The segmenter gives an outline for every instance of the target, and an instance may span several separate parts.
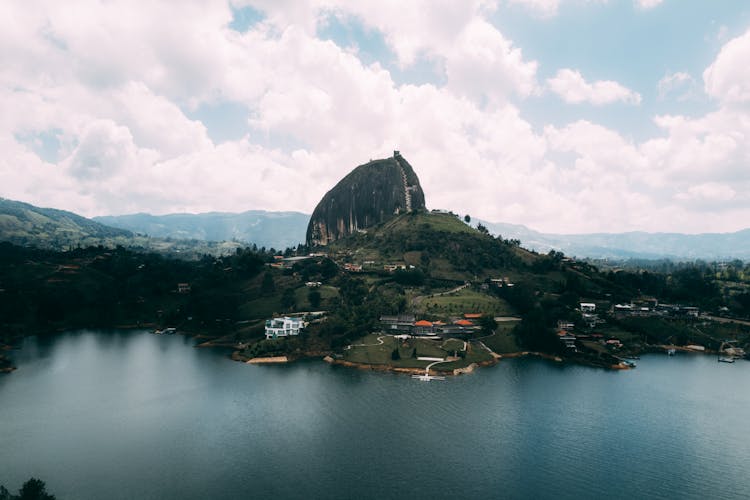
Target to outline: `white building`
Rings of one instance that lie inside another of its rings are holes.
[[[265,327],[265,335],[267,339],[291,336],[297,336],[304,327],[303,319],[299,317],[283,317],[266,320]]]
[[[594,313],[596,310],[596,304],[594,303],[582,303],[584,302],[580,303],[580,308],[581,312],[586,313]]]

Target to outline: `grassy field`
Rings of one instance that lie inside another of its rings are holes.
[[[420,303],[418,307],[418,313],[426,315],[446,316],[467,313],[480,313],[489,314],[495,316],[512,316],[516,312],[502,299],[468,288],[452,294],[430,297],[425,297]]]
[[[308,296],[311,289],[306,286],[295,289],[296,309],[298,310],[305,311],[309,311],[314,309],[309,302]],[[326,303],[332,299],[338,297],[339,293],[337,288],[332,286],[324,285],[317,288],[321,295],[321,303],[319,307],[321,309],[326,309]]]
[[[499,324],[495,334],[491,336],[482,339],[482,342],[495,352],[499,354],[519,352],[521,349],[517,342],[515,336],[511,333],[517,322],[513,321],[511,322],[503,322]]]
[[[436,340],[414,338],[403,340],[390,336],[378,334],[371,334],[357,341],[351,348],[344,351],[344,360],[359,363],[388,365],[397,367],[423,368],[433,362],[418,360],[413,355],[415,349],[418,357],[427,357],[444,358],[463,348],[464,342],[456,339]],[[491,355],[482,349],[470,346],[465,358],[454,362],[437,365],[433,369],[445,371],[467,366],[471,363],[485,361],[491,359]],[[398,349],[401,358],[397,360],[392,360],[393,349]]]
[[[421,224],[429,226],[432,230],[437,231],[455,233],[476,233],[476,229],[469,226],[454,216],[449,214],[425,213],[414,213],[411,217],[403,216],[405,217],[396,218],[389,222],[383,225],[381,231],[386,232],[399,229],[408,228],[415,224]]]

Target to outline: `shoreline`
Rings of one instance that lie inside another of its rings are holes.
[[[233,349],[229,359],[247,364],[287,364],[303,359],[321,359],[330,364],[363,370],[410,374],[425,374],[426,367],[401,367],[384,364],[362,363],[334,358],[330,351],[311,350],[300,353],[250,358],[243,356],[237,348],[237,344],[220,340],[222,337],[214,337],[203,333],[179,331],[178,334],[187,336],[203,341],[193,346],[197,348],[229,348]],[[599,363],[581,359],[562,357],[558,355],[532,351],[522,351],[500,354],[490,351],[493,359],[472,363],[464,367],[444,370],[431,368],[428,375],[442,375],[455,376],[472,373],[479,367],[494,366],[504,359],[511,359],[531,356],[557,363],[566,363],[616,371],[634,369],[635,367],[624,361],[618,364]],[[683,346],[653,344],[633,354],[654,354],[665,353],[667,349],[674,349],[678,352],[685,354],[717,355],[717,351],[707,349],[702,351]],[[14,349],[9,345],[0,345],[0,374],[10,374],[18,368],[10,363],[10,359],[1,352]],[[116,330],[146,330],[145,325],[120,325]],[[8,363],[2,367],[3,362]]]

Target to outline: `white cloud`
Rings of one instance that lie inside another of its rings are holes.
[[[609,2],[609,0],[506,0],[509,5],[519,5],[544,18],[549,18],[557,15],[561,6],[564,4],[574,5],[597,4],[605,4]]]
[[[731,204],[738,193],[730,185],[713,182],[708,182],[688,187],[686,191],[676,194],[675,199],[705,208],[708,205],[720,205]]]
[[[524,61],[521,50],[514,46],[486,21],[476,20],[469,25],[448,51],[445,65],[449,88],[460,94],[468,96],[480,102],[487,100],[494,102],[502,101],[514,94],[525,97],[535,92],[537,87],[536,80],[537,63]]]
[[[560,3],[560,0],[508,0],[508,3],[512,5],[514,4],[523,6],[534,12],[535,12],[544,17],[551,17],[557,14]]]
[[[313,36],[314,27],[324,22],[327,15],[337,15],[340,19],[355,18],[366,26],[378,30],[395,54],[401,67],[409,67],[421,58],[425,58],[444,71],[450,87],[456,92],[481,102],[502,102],[513,96],[528,96],[537,88],[536,77],[537,62],[524,60],[522,52],[483,16],[496,8],[494,0],[473,0],[462,2],[450,0],[417,0],[410,2],[371,0],[352,2],[341,0],[312,0],[295,4],[294,8],[287,8],[286,4],[261,0],[249,0],[253,5],[267,13],[272,24],[284,32],[289,26],[308,27],[301,31],[308,36]]]
[[[664,0],[635,0],[635,5],[639,8],[645,10],[651,9],[656,7],[660,5]]]
[[[718,56],[712,64],[704,71],[703,76],[706,91],[709,96],[723,103],[750,103],[750,67],[747,63],[750,59],[750,30],[744,34],[731,40],[723,46]]]
[[[601,105],[619,102],[636,105],[641,103],[641,95],[629,89],[614,81],[596,81],[592,83],[587,83],[579,71],[568,69],[560,69],[554,77],[547,80],[547,85],[550,90],[562,98],[565,102],[577,104],[586,102],[595,105]]]
[[[657,84],[658,95],[660,99],[664,99],[673,94],[679,94],[677,100],[682,101],[687,100],[695,96],[695,81],[689,73],[685,72],[677,72],[663,76]]]
[[[187,2],[178,10],[169,2],[149,4],[83,2],[75,6],[50,1],[33,10],[16,3],[0,3],[0,135],[0,195],[87,214],[262,209],[311,211],[322,195],[355,166],[399,148],[419,173],[430,208],[446,208],[491,220],[524,223],[545,231],[658,230],[731,230],[750,216],[743,193],[750,192],[750,119],[743,103],[748,77],[743,66],[746,35],[728,43],[704,75],[707,92],[717,100],[719,109],[700,117],[657,116],[658,136],[640,143],[588,119],[536,131],[524,117],[524,98],[538,93],[537,62],[524,58],[520,48],[488,20],[493,4],[484,2],[411,3],[364,1],[252,2],[266,11],[269,18],[241,34],[226,28],[232,14],[223,0]],[[315,35],[322,18],[332,15],[359,19],[369,29],[378,29],[403,67],[426,58],[446,73],[444,84],[398,85],[381,63],[366,64],[353,52]],[[566,68],[546,84],[568,102],[638,104],[640,95],[615,82],[587,81],[577,72]],[[203,123],[189,118],[185,112],[205,104],[240,102],[252,130],[245,138],[213,144]],[[53,163],[34,153],[32,138],[52,131],[61,144]],[[679,93],[689,80],[680,72],[663,79],[660,90]]]

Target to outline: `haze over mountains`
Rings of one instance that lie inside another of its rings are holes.
[[[152,215],[144,213],[126,215],[94,217],[93,220],[106,225],[154,237],[182,239],[193,239],[209,241],[234,241],[255,244],[259,247],[282,249],[295,246],[305,241],[305,232],[311,215],[295,212],[268,212],[260,210],[252,210],[239,213],[214,212],[198,214],[184,214]]]
[[[310,215],[298,212],[276,212],[253,210],[240,213],[220,213],[154,215],[142,214],[96,217],[88,219],[67,211],[35,207],[29,204],[0,198],[0,240],[49,248],[63,248],[73,245],[99,244],[103,242],[125,244],[137,233],[155,238],[188,239],[207,241],[233,241],[237,244],[255,244],[259,247],[283,249],[305,241]],[[523,247],[545,253],[552,249],[559,250],[570,256],[615,259],[662,259],[694,260],[750,259],[750,229],[729,233],[714,233],[696,234],[628,232],[571,235],[542,233],[521,225],[480,221],[493,233],[507,239],[519,239]],[[137,241],[142,245],[144,237]]]
[[[740,259],[750,259],[750,228],[731,233],[709,233],[697,234],[636,232],[577,234],[571,235],[542,233],[522,225],[482,222],[494,234],[499,234],[506,238],[519,239],[523,247],[545,253],[552,249],[558,250],[570,256],[584,257],[598,259],[663,259],[686,260],[702,259],[711,260]]]

